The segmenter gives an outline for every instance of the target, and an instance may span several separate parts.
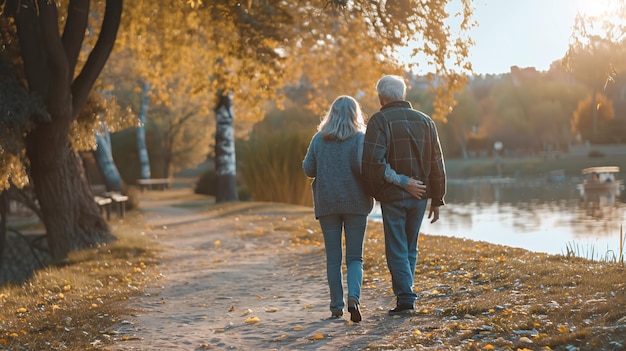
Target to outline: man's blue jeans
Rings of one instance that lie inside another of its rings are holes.
[[[343,251],[342,242],[342,229],[345,230],[345,236],[347,275],[348,296],[353,297],[360,301],[360,296],[363,274],[363,246],[367,219],[367,215],[343,214],[332,214],[334,215],[323,216],[319,218],[320,225],[323,233],[325,245],[327,276],[330,292],[330,308],[331,312],[341,312],[345,306],[343,291],[342,256]]]
[[[397,304],[413,304],[417,296],[413,290],[415,267],[416,266],[418,237],[422,221],[425,213],[428,199],[406,199],[404,200],[387,203],[381,203],[382,216],[384,228],[385,240],[385,247],[387,263],[392,279],[392,288],[397,298]]]

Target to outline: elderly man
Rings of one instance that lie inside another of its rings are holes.
[[[412,108],[411,104],[406,100],[406,84],[401,76],[387,75],[379,80],[376,87],[381,106],[380,110],[371,117],[367,125],[362,160],[362,175],[366,191],[380,202],[384,228],[387,265],[391,274],[393,291],[396,296],[396,307],[388,312],[393,315],[414,312],[415,293],[413,288],[419,230],[426,210],[428,199],[431,199],[428,218],[432,218],[431,224],[439,220],[439,207],[443,205],[446,186],[446,176],[442,152],[435,124],[429,116]],[[398,174],[401,180],[389,182],[390,169]],[[425,195],[423,189],[425,184]]]

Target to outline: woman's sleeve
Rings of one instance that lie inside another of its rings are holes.
[[[384,176],[385,181],[391,183],[392,183],[400,187],[404,188],[408,185],[409,177],[403,174],[400,174],[396,173],[396,171],[391,168],[390,164],[385,161],[385,165],[386,165]]]
[[[302,163],[302,167],[304,172],[307,177],[312,178],[316,178],[316,162],[314,148],[314,142],[315,136],[314,136],[308,148],[304,159]]]

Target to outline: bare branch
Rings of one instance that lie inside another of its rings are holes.
[[[47,0],[39,0],[39,7],[43,41],[48,57],[50,78],[49,83],[48,97],[46,101],[48,109],[52,116],[68,116],[69,112],[71,95],[70,94],[70,78],[68,64],[63,44],[59,35],[57,7],[55,3]]]
[[[44,100],[47,96],[48,82],[49,78],[48,73],[48,68],[47,55],[43,46],[43,37],[37,12],[36,5],[23,3],[20,7],[20,1],[12,1],[9,3],[15,5],[12,11],[14,15],[26,77],[29,91],[39,96]]]
[[[67,57],[70,74],[70,77],[73,77],[78,58],[84,38],[89,16],[90,0],[70,0],[68,8],[68,15],[62,38],[63,43]]]
[[[80,74],[76,78],[72,86],[73,102],[73,118],[77,118],[80,111],[86,102],[89,93],[92,87],[103,68],[113,48],[116,38],[120,22],[123,4],[123,0],[107,0],[104,18],[97,42]]]

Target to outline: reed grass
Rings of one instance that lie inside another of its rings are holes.
[[[584,258],[592,261],[612,263],[618,263],[624,266],[624,248],[626,245],[626,237],[623,231],[623,225],[620,225],[619,241],[618,246],[620,251],[616,252],[608,247],[606,251],[603,255],[596,257],[596,248],[592,245],[586,247],[582,247],[575,242],[567,242],[565,250],[565,257],[573,257]]]
[[[626,241],[626,236],[624,233],[624,226],[620,224],[619,229],[619,261],[623,266],[624,264],[624,244]]]
[[[312,193],[310,185],[311,180],[304,175],[302,168],[302,162],[306,154],[311,136],[303,133],[270,133],[258,136],[240,146],[239,153],[241,160],[240,173],[252,199],[258,201],[278,202],[309,206],[313,205]]]

